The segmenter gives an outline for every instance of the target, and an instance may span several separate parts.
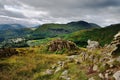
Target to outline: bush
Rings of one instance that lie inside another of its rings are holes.
[[[10,56],[18,54],[19,53],[15,50],[17,49],[9,48],[2,48],[4,49],[0,49],[0,58],[10,57]]]

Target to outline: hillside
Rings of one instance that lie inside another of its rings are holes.
[[[87,45],[87,41],[88,39],[93,40],[100,42],[100,43],[102,46],[106,44],[109,44],[112,40],[114,36],[114,35],[118,33],[119,30],[120,32],[120,24],[114,24],[116,25],[112,25],[102,28],[96,29],[82,30],[75,32],[72,33],[67,35],[62,36],[64,39],[69,40],[70,40],[76,43],[77,45],[82,46],[82,47]]]
[[[100,28],[101,27],[95,24],[91,23],[90,23],[83,21],[80,21],[76,22],[72,22],[65,24],[55,24],[53,23],[49,24],[45,24],[36,29],[32,34],[32,36],[35,40],[36,39],[40,38],[38,39],[43,38],[41,39],[45,38],[50,37],[55,37],[59,35],[67,34],[72,32],[84,29],[96,28]]]
[[[75,43],[67,40],[59,39],[53,40],[44,45],[41,45],[37,47],[19,48],[14,49],[10,48],[6,49],[0,49],[0,52],[4,52],[2,53],[0,53],[0,79],[3,80],[24,80],[22,79],[29,80],[120,80],[120,70],[120,55],[119,51],[117,54],[119,55],[115,56],[117,50],[118,52],[119,50],[120,46],[120,33],[118,33],[114,38],[114,40],[108,46],[104,47],[100,47],[100,45],[94,46],[91,47],[91,45],[96,44],[96,41],[92,41],[92,43],[88,43],[88,47],[89,46],[92,48],[81,48],[77,46],[76,45]]]

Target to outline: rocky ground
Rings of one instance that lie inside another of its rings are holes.
[[[120,55],[119,57],[120,51],[120,33],[119,33],[117,34],[116,34],[113,40],[110,45],[106,45],[103,47],[101,47],[97,41],[94,41],[88,40],[88,45],[86,49],[78,49],[80,50],[76,52],[77,54],[66,56],[66,60],[57,62],[57,63],[52,65],[51,68],[47,69],[44,73],[44,75],[54,75],[60,72],[62,73],[60,74],[59,78],[65,80],[120,80]],[[88,76],[89,76],[88,78],[84,79],[80,78],[82,79],[77,79],[72,76],[69,67],[70,69],[70,64],[74,64],[79,69],[74,69],[80,71],[84,71],[84,73]],[[55,42],[50,42],[52,43],[48,46],[52,46],[48,49],[53,51],[59,49],[57,50],[61,50],[63,46],[61,47],[59,43],[61,43],[63,45],[62,42],[64,41],[59,40],[58,42],[54,41]],[[57,47],[54,48],[57,48],[52,50],[52,47],[56,46],[54,45],[57,44]],[[65,47],[68,48],[70,49],[70,47]]]
[[[119,33],[115,35],[113,41],[109,44],[107,44],[103,47],[101,47],[97,41],[88,40],[88,44],[86,48],[80,48],[73,42],[65,40],[59,39],[54,40],[50,42],[46,45],[44,45],[45,49],[44,50],[42,46],[39,47],[19,49],[18,50],[14,49],[0,49],[0,57],[9,57],[13,55],[15,55],[19,53],[24,54],[23,56],[12,56],[14,57],[9,59],[5,61],[6,65],[8,63],[13,65],[7,69],[11,70],[9,75],[13,74],[10,80],[14,79],[15,75],[16,76],[16,80],[18,80],[18,76],[19,75],[19,78],[22,80],[23,76],[26,80],[120,80],[120,31]],[[1,69],[0,75],[7,75],[6,72],[9,73],[9,71]],[[1,76],[0,79],[2,80],[6,79]],[[52,53],[56,53],[58,54],[51,55],[50,54]],[[1,64],[0,65],[4,63],[4,59],[3,59]],[[17,73],[21,73],[19,74],[15,74]],[[6,66],[2,67],[5,68]],[[13,67],[14,65],[15,69]],[[16,68],[17,70],[17,71],[15,70]],[[6,78],[9,79],[9,78],[10,77]],[[7,61],[10,60],[12,61]]]

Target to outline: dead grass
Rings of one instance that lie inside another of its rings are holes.
[[[40,54],[39,48],[18,48],[20,49],[16,49],[20,52],[22,51],[24,54],[16,56],[12,56],[12,57],[0,60],[0,67],[3,69],[0,69],[0,80],[34,80],[33,78],[37,75],[49,68],[50,66],[56,63],[56,61],[63,60],[65,59],[64,55],[48,54],[42,53]]]

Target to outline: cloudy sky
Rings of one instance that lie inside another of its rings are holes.
[[[72,21],[84,20],[88,22],[96,23],[102,26],[104,26],[112,24],[120,23],[120,0],[0,0],[0,24],[7,23],[18,23],[23,24],[29,26],[30,26],[47,23],[66,23]]]

